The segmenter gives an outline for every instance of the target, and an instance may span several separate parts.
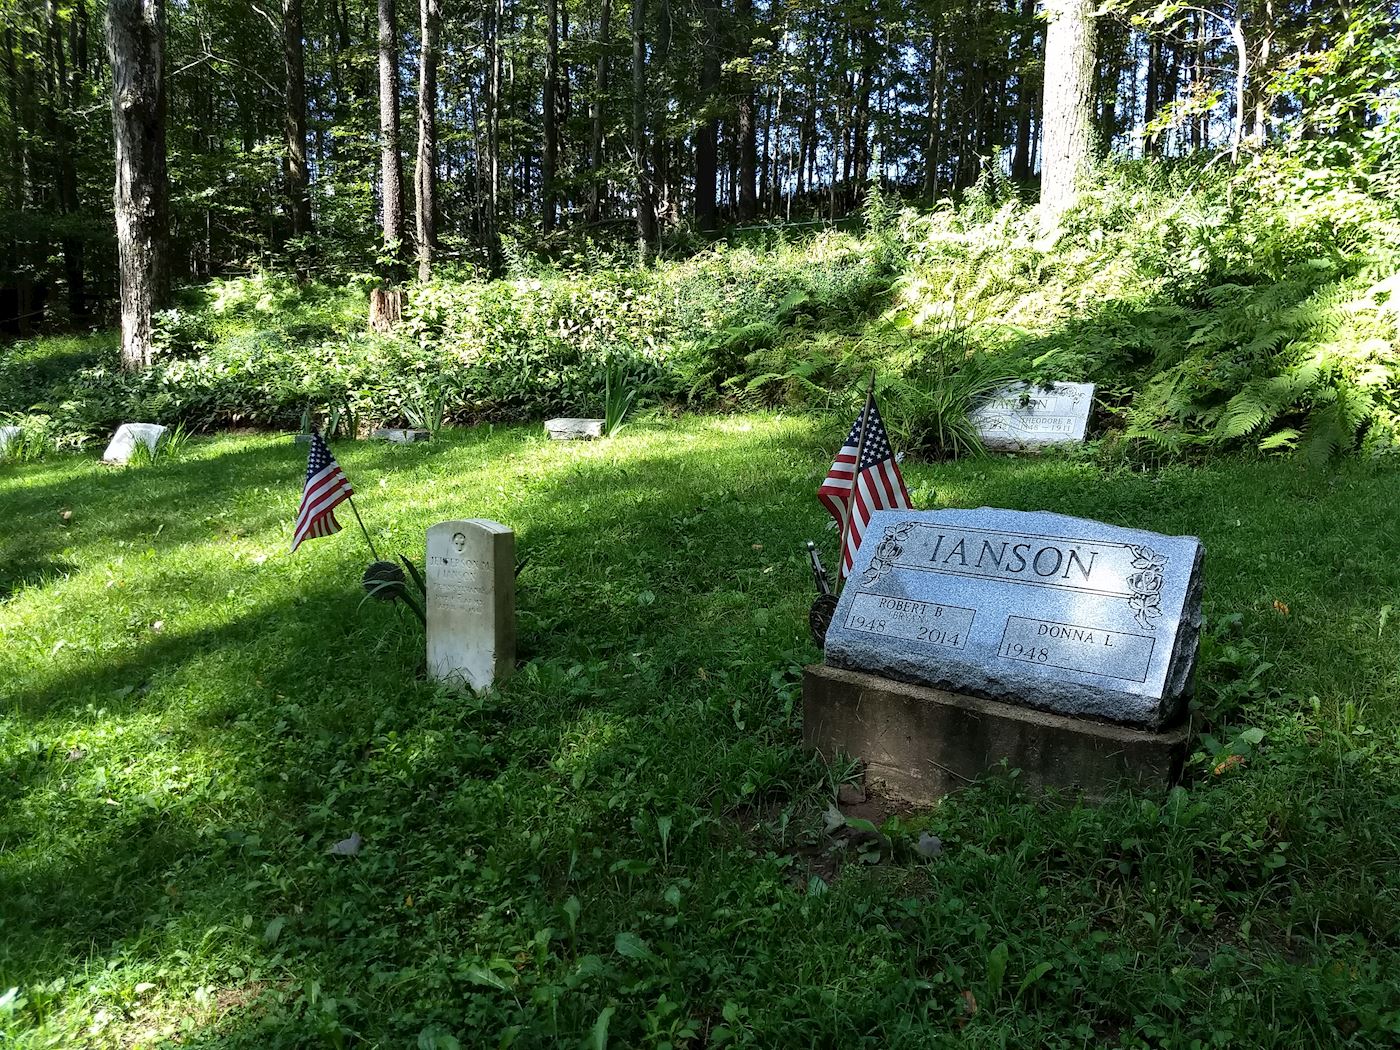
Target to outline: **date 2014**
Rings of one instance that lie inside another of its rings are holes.
[[[929,627],[917,627],[912,640],[939,645],[957,646],[961,640],[961,632]],[[887,619],[882,617],[870,617],[855,615],[850,618],[848,625],[854,629],[876,633],[890,633]]]

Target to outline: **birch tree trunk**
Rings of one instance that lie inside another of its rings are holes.
[[[415,204],[418,275],[420,282],[430,279],[433,253],[436,246],[437,144],[436,102],[437,98],[438,35],[441,14],[440,0],[420,0],[420,55],[416,166],[415,171]]]
[[[150,365],[152,353],[152,312],[164,303],[167,289],[167,194],[164,53],[164,0],[109,0],[106,23],[108,47],[113,76],[112,104],[115,151],[114,204],[117,236],[121,325],[121,362],[124,369],[136,370]]]
[[[1043,230],[1052,229],[1062,214],[1073,204],[1079,183],[1091,165],[1093,154],[1093,87],[1095,71],[1095,26],[1092,0],[1047,0],[1048,26],[1046,43],[1041,198],[1041,221]]]

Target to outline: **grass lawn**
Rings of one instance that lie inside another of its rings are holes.
[[[520,579],[520,671],[498,694],[461,699],[422,681],[422,629],[405,611],[363,600],[358,580],[368,555],[348,512],[345,532],[286,555],[305,449],[268,436],[193,440],[177,457],[115,471],[84,454],[0,467],[0,1031],[16,1046],[607,1046],[1386,1046],[1400,1035],[1400,566],[1396,548],[1396,466],[1356,464],[1322,474],[1293,463],[1225,459],[1145,473],[1070,458],[1002,459],[905,467],[917,505],[1038,507],[1204,539],[1208,623],[1196,718],[1204,734],[1185,789],[1164,797],[1120,795],[1093,809],[1071,798],[1026,799],[1006,774],[887,824],[892,850],[864,858],[825,837],[823,816],[840,776],[800,750],[799,668],[819,656],[805,635],[811,588],[801,541],[833,538],[813,494],[841,434],[810,417],[745,416],[636,424],[611,443],[547,443],[536,428],[451,433],[427,445],[342,444],[336,449],[379,546],[421,556],[424,527],[447,517],[492,517],[512,525],[529,563]],[[910,845],[924,829],[942,839],[942,855],[924,861]],[[327,855],[352,830],[364,836],[357,858]]]

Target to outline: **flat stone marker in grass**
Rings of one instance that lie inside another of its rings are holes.
[[[881,511],[873,515],[826,636],[824,665],[808,669],[805,730],[809,745],[890,766],[909,783],[912,770],[923,769],[926,783],[937,782],[948,767],[971,771],[970,778],[1008,757],[1042,786],[1102,785],[1118,774],[1156,781],[1163,770],[1179,770],[1186,737],[1180,724],[1193,686],[1201,618],[1202,543],[1194,537],[1173,537],[1045,512],[983,510]]]
[[[433,680],[464,682],[476,691],[487,688],[511,674],[515,657],[515,548],[513,531],[500,523],[484,519],[443,521],[427,529],[426,601],[428,674]]]
[[[545,421],[545,428],[551,440],[584,440],[600,438],[603,433],[604,419],[560,417]]]
[[[111,440],[102,458],[103,463],[122,465],[128,463],[138,444],[142,444],[153,451],[160,439],[166,432],[166,427],[150,423],[123,423],[117,430]]]
[[[1002,389],[969,414],[986,448],[997,451],[1011,451],[1037,448],[1054,444],[1083,441],[1093,400],[1094,385],[1082,383],[1054,383],[1047,389],[1020,382]]]
[[[427,430],[408,428],[379,428],[371,431],[371,439],[384,440],[394,443],[409,443],[428,440],[432,437],[431,432]]]

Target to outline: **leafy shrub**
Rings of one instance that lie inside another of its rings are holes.
[[[991,163],[959,207],[898,211],[877,184],[866,195],[864,236],[830,230],[799,239],[789,230],[755,244],[711,246],[686,259],[642,267],[551,245],[552,263],[511,246],[507,279],[489,282],[449,271],[408,289],[403,323],[389,336],[367,333],[364,282],[331,288],[263,274],[193,288],[159,318],[157,362],[138,376],[120,372],[113,337],[34,339],[0,350],[0,411],[42,413],[68,444],[132,418],[184,423],[194,430],[231,425],[287,427],[312,418],[354,431],[373,425],[437,425],[596,412],[606,397],[608,368],[621,361],[638,400],[683,399],[695,406],[793,406],[853,412],[869,368],[879,368],[893,427],[906,445],[940,456],[975,450],[967,409],[1002,378],[1094,380],[1111,404],[1127,444],[1154,456],[1248,445],[1268,453],[1300,449],[1320,460],[1340,453],[1384,451],[1394,445],[1400,397],[1396,366],[1400,217],[1364,170],[1391,163],[1391,139],[1354,145],[1342,169],[1316,168],[1316,149],[1294,144],[1226,171],[1196,161],[1109,163],[1049,241],[1017,189]],[[946,347],[948,318],[957,318],[957,352]]]

